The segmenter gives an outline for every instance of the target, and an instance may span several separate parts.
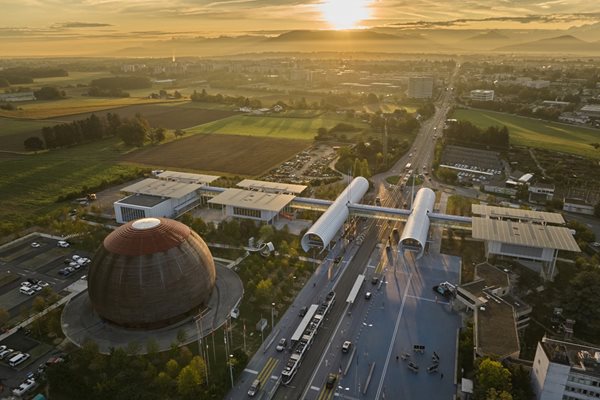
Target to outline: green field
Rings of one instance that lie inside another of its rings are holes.
[[[600,151],[594,149],[590,144],[600,142],[600,130],[568,125],[489,111],[457,109],[454,113],[453,118],[470,121],[477,126],[484,129],[493,125],[500,126],[505,125],[509,128],[511,144],[540,148],[561,152],[576,154],[592,158],[600,159]]]
[[[63,87],[71,85],[83,84],[88,85],[92,80],[96,79],[113,76],[110,72],[102,71],[104,72],[72,72],[70,71],[68,76],[60,77],[39,78],[35,79],[32,85],[39,86],[52,86]]]
[[[20,120],[5,118],[0,117],[0,137],[5,136],[20,135],[26,133],[37,131],[41,130],[44,126],[51,126],[56,125],[57,121],[31,120]]]
[[[59,197],[72,192],[78,192],[87,187],[95,187],[103,181],[109,181],[121,175],[126,175],[136,171],[135,167],[117,164],[123,152],[119,149],[117,138],[89,144],[40,154],[0,159],[0,203],[2,207],[0,211],[0,217],[5,222],[15,222],[28,219],[32,215],[42,215],[60,206],[56,202]]]
[[[289,118],[277,116],[262,116],[238,115],[213,122],[197,126],[186,130],[186,132],[194,134],[205,134],[212,133],[249,136],[260,136],[291,139],[312,140],[317,133],[317,129],[321,127],[330,128],[341,122],[348,123],[365,130],[370,131],[370,127],[366,124],[355,120],[349,120],[342,116],[337,115],[333,113],[326,113],[314,118]]]

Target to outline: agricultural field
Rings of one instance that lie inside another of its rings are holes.
[[[245,115],[238,115],[188,129],[187,132],[195,134],[221,134],[230,135],[261,136],[273,138],[283,138],[287,139],[312,140],[317,133],[317,129],[321,127],[331,128],[339,123],[346,123],[351,124],[370,133],[370,126],[364,123],[338,115],[334,113],[326,113],[313,118],[288,118],[284,116],[272,115],[263,116]],[[356,134],[356,132],[347,134],[349,135]]]
[[[160,103],[165,101],[145,98],[109,98],[73,97],[60,100],[44,101],[35,101],[17,104],[18,109],[14,111],[0,110],[0,117],[34,119],[47,119],[60,117],[69,115],[96,112],[124,106],[140,104]]]
[[[59,77],[36,78],[33,84],[28,85],[40,87],[45,86],[51,86],[62,87],[75,86],[79,84],[88,85],[92,80],[107,77],[114,76],[109,72],[104,71],[90,72],[69,71],[69,76]]]
[[[97,116],[111,112],[116,113],[123,117],[133,118],[137,113],[146,118],[152,127],[162,127],[168,129],[183,129],[201,124],[211,122],[237,114],[233,111],[219,110],[209,110],[190,107],[191,102],[183,102],[127,106],[96,112]],[[73,121],[89,117],[92,113],[65,116],[48,120],[36,120],[0,118],[0,150],[21,152],[25,151],[23,143],[26,138],[33,136],[41,137],[41,128],[45,126],[52,126],[60,123]]]
[[[511,115],[490,111],[457,109],[452,116],[457,119],[468,120],[477,126],[484,129],[493,125],[500,126],[505,125],[509,128],[511,144],[540,148],[566,153],[570,153],[592,158],[600,159],[600,151],[593,148],[590,143],[600,143],[600,130],[574,126]]]
[[[119,176],[128,176],[135,173],[136,168],[131,166],[117,164],[123,153],[117,138],[84,145],[32,155],[13,155],[0,157],[0,187],[4,188],[0,193],[0,219],[5,222],[13,222],[26,219],[34,215],[41,216],[61,206],[57,201],[60,197],[70,193],[82,191],[86,187],[94,187],[105,181],[109,181]]]
[[[259,175],[269,170],[275,166],[310,146],[310,142],[300,140],[228,135],[213,135],[207,134],[192,136],[170,142],[163,145],[140,150],[125,155],[120,159],[125,162],[156,167],[188,169],[201,171],[209,173],[221,173],[252,176]]]
[[[104,112],[97,112],[96,115],[104,115],[109,112],[118,113],[121,117],[132,118],[137,114],[142,115],[149,123],[153,127],[161,127],[169,129],[183,129],[207,123],[229,117],[237,114],[236,112],[223,110],[210,110],[188,107],[191,102],[180,102],[174,103],[138,105],[123,107]],[[92,113],[87,113],[58,118],[56,122],[71,121],[89,117]]]
[[[382,112],[383,113],[392,113],[398,109],[405,109],[409,113],[415,113],[418,107],[413,105],[392,104],[388,103],[380,103],[378,104],[370,104],[356,107],[356,111],[360,111],[370,113]]]

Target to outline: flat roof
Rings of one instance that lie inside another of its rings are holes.
[[[133,205],[145,207],[152,207],[167,200],[162,197],[143,194],[134,194],[119,200],[116,203],[120,204]]]
[[[536,211],[502,207],[477,204],[472,204],[472,215],[479,215],[492,218],[497,218],[502,219],[506,218],[521,219],[553,224],[565,224],[565,221],[563,217],[560,213],[556,213]]]
[[[203,187],[199,184],[178,182],[174,181],[168,181],[160,179],[147,178],[124,188],[120,190],[127,193],[132,193],[149,195],[170,198],[181,198]]]
[[[513,308],[509,305],[503,302],[497,303],[492,300],[485,303],[485,310],[478,309],[477,314],[476,333],[477,337],[476,341],[479,352],[485,355],[497,355],[503,358],[518,353],[520,349]]]
[[[256,190],[270,192],[278,192],[294,194],[299,194],[305,190],[308,186],[294,184],[273,182],[267,181],[262,181],[249,179],[245,179],[235,185],[237,186],[246,189]]]
[[[234,188],[230,188],[207,201],[211,204],[217,204],[236,207],[277,212],[281,211],[287,205],[294,200],[295,196],[287,194],[281,194],[267,193]]]
[[[554,339],[544,336],[540,344],[542,348],[551,362],[569,366],[578,372],[588,375],[600,376],[600,365],[594,357],[600,352],[600,348],[590,346],[585,344],[581,344],[559,339]]]
[[[190,173],[175,171],[165,171],[157,175],[158,178],[168,180],[178,181],[184,183],[208,184],[220,178],[219,176],[207,175]]]
[[[476,217],[472,217],[472,237],[475,239],[492,241],[539,248],[546,248],[579,252],[580,249],[572,235],[570,229],[563,227],[508,221]]]

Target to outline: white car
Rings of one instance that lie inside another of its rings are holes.
[[[72,259],[75,261],[79,260],[81,258],[80,256],[75,254],[75,255],[72,256]]]
[[[12,391],[13,394],[20,397],[28,391],[35,386],[36,382],[34,378],[32,378],[26,380],[22,383],[16,388]]]
[[[32,283],[28,282],[29,281],[25,281],[21,283],[21,287],[24,288],[22,287],[28,288],[32,286]]]
[[[19,293],[25,294],[29,296],[35,294],[35,290],[29,287],[21,287],[19,291],[21,292]]]
[[[286,338],[281,338],[277,346],[276,345],[276,350],[279,352],[283,351],[285,349],[287,342]]]
[[[36,284],[36,285],[31,286],[31,290],[35,290],[33,291],[37,292],[42,290],[42,287]]]
[[[31,247],[36,248],[42,247],[41,246],[41,244],[37,242],[32,242],[31,245]]]
[[[59,240],[57,244],[60,247],[66,248],[70,246],[70,245],[67,241],[61,240]]]
[[[4,350],[0,351],[0,359],[4,359],[6,357],[10,354],[14,352],[14,350],[9,348],[7,349],[5,348]]]
[[[44,287],[50,286],[49,285],[49,283],[44,281],[40,281],[42,280],[38,281],[37,285],[43,288]]]

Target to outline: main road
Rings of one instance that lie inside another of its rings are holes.
[[[345,251],[344,262],[338,276],[327,283],[324,270],[328,267],[327,262],[320,267],[283,318],[248,365],[241,378],[227,397],[233,399],[245,397],[245,392],[254,378],[258,376],[264,386],[260,393],[260,398],[269,398],[294,400],[314,397],[314,391],[309,394],[311,387],[321,386],[327,375],[318,374],[318,371],[327,371],[338,372],[338,366],[328,366],[329,361],[324,357],[332,345],[332,338],[343,333],[340,329],[344,317],[351,317],[348,313],[350,307],[345,301],[358,274],[368,271],[368,279],[375,274],[382,276],[381,268],[368,268],[370,259],[381,260],[381,253],[374,257],[376,245],[383,242],[383,249],[394,226],[380,221],[369,221],[362,224],[364,241],[351,243]],[[434,135],[442,130],[447,113],[451,106],[453,92],[447,89],[439,98],[434,116],[423,123],[410,151],[410,155],[403,156],[388,172],[371,177],[383,206],[398,207],[403,204],[404,193],[396,186],[391,187],[391,192],[386,189],[384,182],[387,176],[401,174],[407,161],[414,164],[415,174],[424,171],[429,172],[433,159],[435,144]],[[331,289],[335,290],[337,300],[322,325],[310,349],[303,359],[302,364],[289,386],[280,385],[277,379],[289,355],[287,351],[277,354],[273,348],[279,337],[289,337],[299,322],[296,316],[299,308],[318,302],[318,298]],[[358,300],[356,306],[351,315],[362,315],[367,308],[364,302]],[[337,256],[337,245],[327,258],[330,260]],[[458,66],[450,80],[451,87],[458,72]]]

